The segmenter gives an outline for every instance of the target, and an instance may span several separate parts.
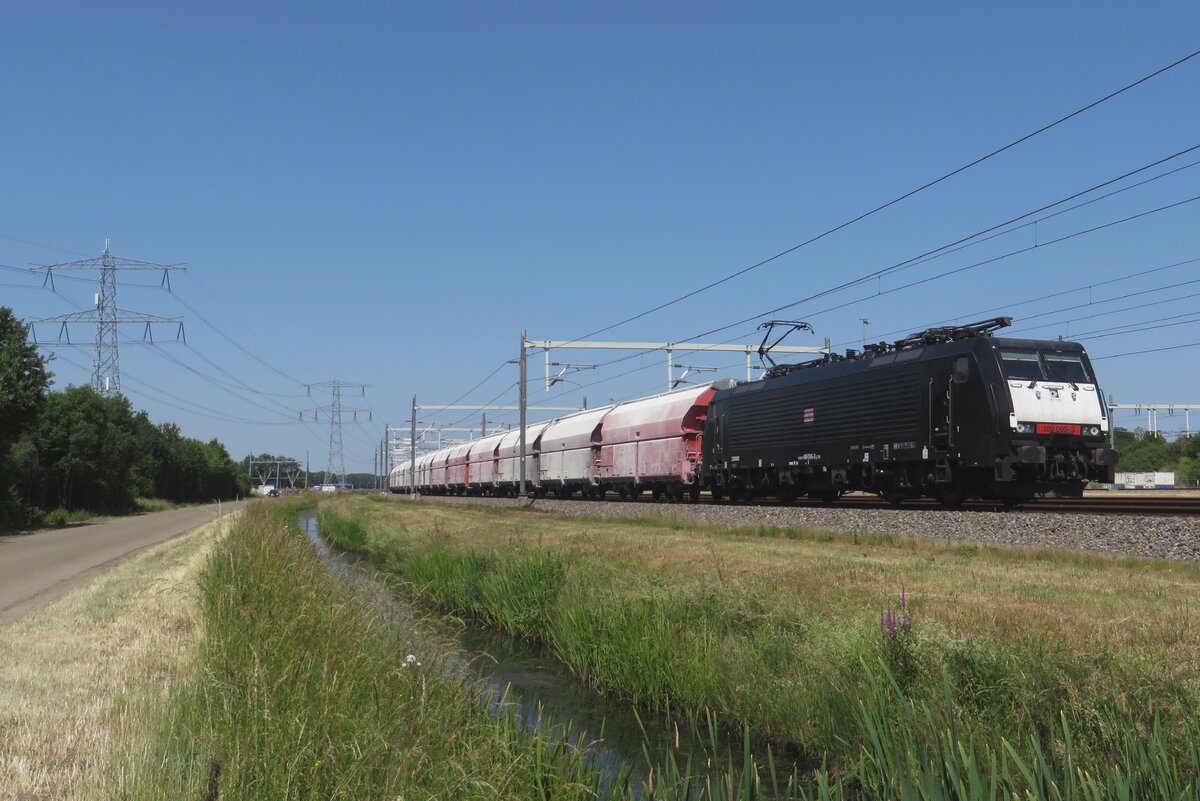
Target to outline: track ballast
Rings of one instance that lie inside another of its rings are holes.
[[[870,496],[845,496],[832,506],[803,500],[787,507],[768,501],[750,504],[686,503],[565,500],[540,499],[528,502],[534,510],[580,516],[624,518],[657,515],[733,527],[762,526],[927,537],[946,543],[1077,549],[1111,555],[1200,562],[1200,498],[1087,497],[1070,501],[1043,500],[1013,508],[981,501],[950,510],[935,503],[907,502],[898,508]],[[428,496],[420,500],[512,507],[526,504],[518,499]],[[392,496],[403,502],[409,496]]]

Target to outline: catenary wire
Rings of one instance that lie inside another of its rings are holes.
[[[1073,318],[1058,320],[1032,326],[1019,326],[1009,333],[1016,333],[1039,330],[1044,328],[1069,324],[1074,322],[1178,302],[1196,297],[1200,297],[1200,293],[1191,293],[1177,296],[1162,300],[1128,306]],[[1060,308],[1021,318],[1022,323],[1035,319],[1080,309],[1088,308],[1127,299],[1198,284],[1200,278],[1153,288]]]
[[[929,277],[885,290],[817,311],[807,316],[815,316],[833,311],[884,295],[891,294],[936,280],[998,262],[1016,256],[1130,222],[1200,200],[1200,195],[1189,198],[1068,234],[1057,238],[1012,251],[967,265],[947,270]],[[684,343],[694,341],[779,312],[823,296],[828,292],[821,292],[722,326],[705,331],[677,342]],[[642,350],[635,353],[613,359],[600,365],[607,366],[645,355],[653,350]]]
[[[1200,322],[1200,317],[1196,311],[1182,314],[1125,324],[1083,333],[1072,335],[1072,339],[1085,340],[1090,340],[1179,326]],[[1190,318],[1185,320],[1179,318]]]
[[[750,317],[720,328],[714,329],[681,341],[688,342],[780,311],[786,308],[823,297],[849,287],[875,279],[887,273],[900,270],[939,257],[933,254],[956,252],[979,243],[963,244],[964,243],[1044,211],[1066,203],[1136,174],[1160,165],[1200,148],[1200,144],[1179,151],[1169,156],[1161,158],[1058,200],[1017,216],[1005,222],[990,227],[919,255],[873,272],[854,280],[809,296],[782,307]],[[1043,221],[1159,179],[1196,165],[1189,164],[1083,203],[1076,205],[1010,230],[979,240],[982,242]],[[879,292],[820,311],[808,316],[813,316],[847,307],[885,294],[918,285],[925,282],[916,282],[883,292]],[[653,351],[642,351],[602,363],[601,367],[633,358]],[[1046,242],[1038,243],[1033,247],[1043,247],[1064,240],[1058,239]],[[1118,224],[1136,219],[1140,215],[1136,215],[1110,224]],[[963,271],[962,269],[939,274],[933,278],[937,278]],[[1005,255],[1017,255],[1031,249],[1026,249]],[[1075,234],[1090,233],[1101,228],[1096,228]],[[1164,207],[1146,213],[1154,213],[1170,207]],[[982,262],[973,266],[980,266],[989,262]]]
[[[642,318],[732,280],[792,253],[859,222],[1025,142],[1070,120],[1200,55],[1200,49],[1137,80],[1050,123],[945,174],[853,218],[782,251],[673,299],[614,323],[588,333],[572,341],[585,340]]]
[[[1200,341],[1190,343],[1128,352],[1098,356],[1089,356],[1091,361],[1095,361],[1139,355],[1190,348],[1195,347],[1200,347]]]
[[[923,279],[875,293],[876,294],[824,309],[811,316],[842,308],[867,299],[900,291],[928,283],[935,280],[998,262],[1011,257],[1063,242],[1140,219],[1145,217],[1192,203],[1200,199],[1200,194],[1189,198],[1085,229],[1044,242],[1015,250],[1001,255],[949,270]],[[711,329],[681,341],[685,342],[709,335],[793,308],[825,294],[819,292],[817,295],[799,299],[717,328]]]
[[[1153,268],[1142,270],[1082,286],[1072,286],[1065,290],[1060,289],[1040,296],[998,305],[940,320],[921,324],[914,324],[876,334],[882,337],[901,335],[935,326],[955,323],[964,318],[972,318],[1039,302],[1060,296],[1070,291],[1092,290],[1096,288],[1200,262],[1200,256]],[[1068,307],[1022,318],[1022,322],[1042,316],[1105,302],[1089,300],[1087,304]],[[860,340],[856,339],[839,342],[835,347],[839,348]],[[1157,290],[1145,290],[1141,292],[1118,297],[1118,299]]]
[[[1177,157],[1184,153],[1200,149],[1199,144],[1179,153],[1074,194],[956,241],[866,275],[846,284],[826,290],[825,294],[832,294],[842,289],[899,272],[1031,227],[1036,228],[1039,224],[1154,182],[1199,165],[1200,161],[1195,161],[1140,181],[1010,228],[1008,226],[1039,213],[1063,204],[1142,171]]]

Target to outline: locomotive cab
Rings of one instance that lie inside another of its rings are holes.
[[[1002,373],[1003,396],[1008,402],[1008,416],[997,443],[1008,445],[997,454],[990,484],[1001,496],[1011,496],[1011,490],[1019,488],[1018,498],[1042,495],[1078,497],[1088,481],[1111,482],[1118,454],[1106,445],[1112,421],[1086,352],[1079,343],[1018,340],[995,340],[993,345]]]

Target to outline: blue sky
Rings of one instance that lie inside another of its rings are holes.
[[[219,437],[237,459],[251,451],[309,455],[315,470],[327,461],[327,419],[301,424],[298,413],[330,400],[300,385],[334,378],[371,385],[364,396],[343,401],[370,411],[345,429],[347,470],[370,470],[383,423],[403,424],[414,392],[423,403],[452,403],[515,355],[522,327],[536,340],[580,337],[774,255],[984,155],[1200,48],[1200,5],[1190,0],[1138,8],[1114,2],[972,4],[450,3],[271,4],[47,3],[9,9],[0,37],[4,193],[0,193],[0,265],[16,269],[98,255],[109,237],[116,256],[191,265],[167,293],[148,275],[122,274],[120,307],[185,319],[188,343],[121,348],[123,388],[135,405],[199,438]],[[1079,199],[1126,190],[947,256],[774,315],[811,321],[817,336],[797,335],[793,343],[858,347],[868,317],[868,339],[891,339],[934,323],[1012,314],[1015,332],[1045,338],[1081,336],[1094,358],[1200,342],[1200,215],[1200,201],[1156,211],[1200,194],[1199,150]],[[895,206],[712,290],[600,335],[610,340],[681,341],[885,268],[1200,144],[1200,57]],[[538,354],[531,361],[530,403],[593,404],[662,390],[664,355],[574,351],[553,354],[560,362],[595,363],[630,357],[544,392]],[[1097,360],[1100,383],[1120,402],[1200,402],[1200,346]],[[0,301],[28,319],[66,314],[91,303],[95,275],[44,290],[39,277],[3,268]],[[505,367],[460,402],[514,403],[516,367]],[[86,348],[61,349],[53,367],[59,383],[88,383],[91,354]],[[738,355],[700,354],[676,360],[745,375]],[[703,341],[756,341],[754,319]],[[426,423],[457,423],[464,415],[427,413]],[[1182,417],[1159,417],[1164,428],[1182,428]],[[1136,220],[1080,232],[1150,211]]]

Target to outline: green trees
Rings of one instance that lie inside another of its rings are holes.
[[[45,508],[86,509],[99,512],[118,513],[134,508],[134,488],[130,479],[136,453],[130,423],[133,415],[127,400],[121,397],[103,398],[87,387],[69,387],[64,391],[49,393],[37,432],[37,443],[41,461],[41,474],[39,506]]]
[[[1160,435],[1146,432],[1133,432],[1119,428],[1115,431],[1115,445],[1121,456],[1117,471],[1141,472],[1162,471],[1175,473],[1177,486],[1185,486],[1200,482],[1200,435],[1194,435],[1169,442]]]
[[[28,433],[40,414],[50,376],[45,367],[46,361],[26,339],[26,327],[7,307],[0,307],[0,527],[24,525],[28,517],[20,498],[18,483],[23,472],[36,462],[36,455],[27,439]]]
[[[0,531],[38,525],[44,513],[57,508],[117,514],[135,510],[138,497],[153,497],[179,502],[197,502],[248,494],[249,482],[219,440],[206,442],[184,437],[176,424],[155,425],[144,412],[135,412],[124,397],[103,398],[88,387],[72,387],[49,393],[46,362],[26,340],[26,328],[8,309],[0,306]]]

